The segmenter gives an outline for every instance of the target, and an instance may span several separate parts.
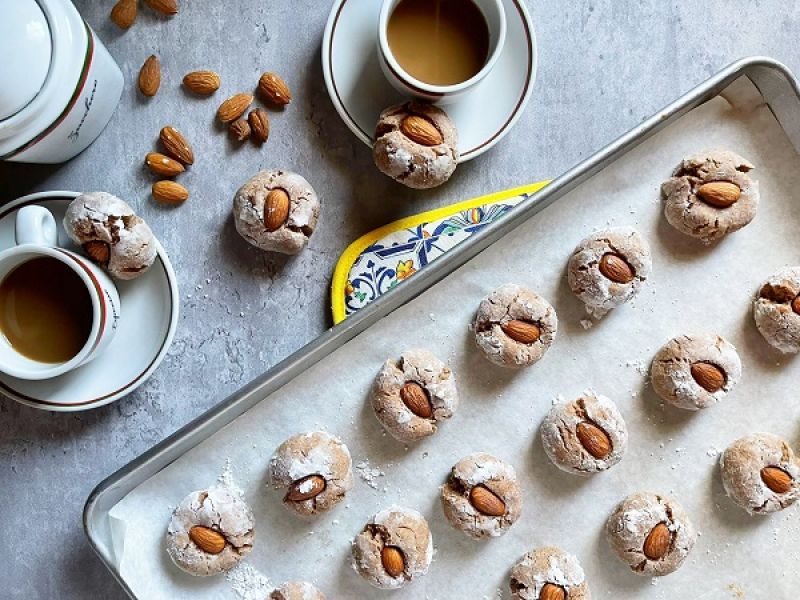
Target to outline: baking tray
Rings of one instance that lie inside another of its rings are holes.
[[[84,512],[84,527],[92,547],[128,594],[135,597],[116,564],[110,510],[130,492],[228,424],[352,339],[462,266],[488,247],[513,231],[579,185],[690,111],[722,93],[736,80],[745,77],[753,83],[795,149],[800,148],[800,94],[796,80],[786,67],[769,58],[753,57],[736,62],[677,100],[594,155],[570,170],[502,219],[488,226],[480,233],[390,292],[327,332],[221,403],[187,425],[99,484],[87,501]]]

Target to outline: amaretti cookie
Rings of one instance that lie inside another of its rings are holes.
[[[534,292],[521,286],[513,284],[505,284],[494,291],[480,303],[472,327],[477,345],[491,362],[501,366],[517,368],[532,365],[541,359],[553,343],[556,337],[558,322],[555,310],[546,300]]]
[[[784,509],[795,503],[800,496],[800,464],[790,446],[779,437],[768,433],[756,433],[738,439],[721,454],[720,463],[723,485],[729,497],[750,514],[767,514]]]
[[[80,246],[93,262],[97,263],[117,279],[130,280],[142,275],[154,263],[157,253],[157,241],[150,228],[133,210],[127,203],[113,195],[105,192],[90,192],[79,195],[69,205],[62,223],[65,231],[72,241]]]
[[[427,522],[416,510],[393,506],[374,515],[352,542],[353,568],[366,580],[375,587],[383,589],[397,589],[427,573],[433,554],[433,541]]]
[[[210,576],[232,569],[251,551],[254,540],[254,517],[252,511],[239,494],[225,486],[217,485],[204,490],[193,492],[186,496],[174,511],[168,526],[166,537],[166,549],[173,562],[184,571],[194,576]]]
[[[722,150],[711,150],[694,155],[682,161],[671,178],[662,184],[661,191],[665,204],[664,210],[667,221],[679,231],[707,243],[711,243],[749,224],[755,216],[759,200],[758,182],[753,180],[748,174],[754,167],[750,162],[733,152]]]
[[[236,192],[233,202],[233,215],[237,232],[249,243],[263,250],[292,255],[300,252],[307,244],[316,227],[320,211],[320,202],[316,193],[307,180],[296,173],[282,170],[260,171]]]
[[[475,453],[461,459],[452,469],[447,481],[441,488],[441,496],[444,513],[449,523],[459,530],[476,539],[503,535],[519,518],[522,508],[522,495],[515,471],[512,466],[493,456],[485,453]]]
[[[293,581],[284,583],[277,588],[270,594],[270,598],[264,600],[325,600],[325,596],[312,584],[307,582]]]
[[[762,285],[754,302],[754,317],[757,328],[767,342],[776,349],[784,353],[797,353],[800,349],[800,267],[789,267],[781,270],[770,278]]]
[[[568,282],[572,291],[585,305],[589,313],[598,318],[633,298],[650,275],[652,268],[651,252],[647,241],[636,231],[630,228],[615,228],[594,233],[581,241],[574,251],[568,263]]]
[[[555,547],[544,547],[528,552],[511,569],[510,587],[513,600],[591,600],[591,593],[583,570],[575,556]]]
[[[682,335],[672,339],[659,350],[652,362],[650,374],[653,387],[657,394],[668,403],[687,410],[696,410],[706,408],[720,401],[735,387],[741,377],[742,365],[735,347],[721,336],[705,334]]]
[[[458,407],[458,395],[453,374],[445,364],[429,351],[420,349],[405,351],[398,360],[388,359],[374,381],[371,393],[371,404],[377,418],[389,433],[398,441],[411,442],[435,434],[439,423],[451,417]]]
[[[352,462],[350,452],[343,442],[327,432],[315,431],[292,436],[279,446],[270,460],[269,467],[272,486],[276,489],[284,492],[283,503],[286,507],[304,516],[314,515],[329,510],[343,499],[345,495],[353,486]]]
[[[606,523],[606,534],[610,545],[621,561],[628,565],[634,573],[649,576],[662,576],[672,573],[681,566],[694,546],[698,534],[682,507],[673,499],[654,493],[638,492],[629,496],[618,505]]]
[[[433,105],[415,102],[410,102],[386,108],[381,114],[376,128],[373,156],[376,165],[381,172],[408,187],[422,189],[436,187],[447,181],[455,170],[459,159],[456,127],[443,110]]]
[[[624,419],[615,404],[608,398],[588,390],[576,400],[559,402],[552,407],[541,426],[541,436],[544,450],[554,465],[567,472],[582,475],[588,475],[606,470],[619,462],[626,452],[628,443],[628,432]]]

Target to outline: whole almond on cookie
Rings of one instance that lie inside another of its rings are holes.
[[[430,418],[433,414],[433,409],[428,394],[422,386],[415,382],[406,382],[400,390],[400,398],[412,413],[422,418]]]
[[[240,93],[232,96],[225,100],[220,106],[217,113],[220,120],[225,123],[231,122],[241,117],[253,101],[253,96],[245,93]]]
[[[778,494],[784,494],[792,490],[792,477],[785,471],[778,467],[770,466],[761,469],[760,474],[762,480],[769,489]]]
[[[702,184],[697,191],[697,196],[706,203],[717,208],[725,208],[729,207],[738,201],[741,195],[741,190],[736,184],[726,181],[716,181]]]
[[[203,526],[193,526],[189,531],[189,537],[202,551],[215,555],[220,553],[224,550],[226,543],[224,536],[216,530]]]
[[[697,383],[703,388],[710,393],[714,393],[721,389],[725,385],[726,379],[725,373],[721,369],[715,365],[707,362],[696,362],[691,365],[690,370],[692,376]]]
[[[398,548],[394,546],[385,546],[381,552],[381,562],[386,572],[392,577],[398,577],[405,571],[405,560],[402,551]]]
[[[198,70],[186,74],[183,79],[183,85],[188,89],[197,94],[204,95],[209,95],[214,93],[220,86],[221,81],[219,76],[216,72],[208,70]]]
[[[138,85],[141,92],[146,96],[151,97],[156,95],[160,86],[161,80],[161,72],[159,59],[155,55],[151,55],[146,60],[140,70],[138,81]]]
[[[643,552],[648,559],[653,560],[658,560],[664,557],[669,550],[672,538],[672,534],[665,523],[659,523],[649,533],[643,545]]]
[[[285,106],[291,102],[292,96],[288,86],[282,78],[276,74],[271,72],[266,72],[261,75],[258,85],[258,90],[264,99],[278,106]]]
[[[537,341],[541,335],[541,331],[537,324],[517,319],[506,322],[500,325],[502,331],[509,337],[518,342],[525,344],[531,344]]]
[[[170,204],[176,204],[181,203],[188,199],[189,193],[187,189],[181,185],[171,180],[163,180],[154,183],[152,187],[152,196],[159,201]]]
[[[149,152],[145,158],[145,165],[154,173],[163,177],[173,177],[185,171],[184,166],[179,162],[163,154],[156,152]]]
[[[257,142],[262,143],[266,142],[269,136],[270,127],[268,115],[262,108],[256,108],[249,113],[248,120],[252,133],[253,137]]]
[[[539,600],[567,600],[566,592],[563,587],[549,582],[543,586],[539,595]]]
[[[264,225],[266,230],[270,232],[276,231],[286,222],[289,212],[290,200],[288,194],[283,189],[277,188],[270,191],[267,195],[264,207]]]
[[[426,146],[435,146],[443,143],[443,138],[442,134],[430,120],[418,115],[409,115],[402,120],[400,127],[402,133],[411,140],[419,144]]]
[[[631,282],[634,278],[634,271],[626,261],[620,255],[612,253],[608,253],[602,256],[598,267],[601,273],[607,278],[617,283],[626,284]]]
[[[176,129],[170,126],[166,126],[160,130],[160,141],[165,150],[168,155],[186,165],[191,165],[194,161],[194,155],[191,147],[182,134]]]
[[[612,447],[611,440],[604,430],[592,423],[586,421],[578,424],[576,430],[576,434],[583,447],[594,457],[601,460],[606,458],[610,454]]]
[[[138,7],[138,0],[119,0],[114,6],[110,14],[110,18],[113,23],[122,29],[127,29],[131,27],[136,20]]]
[[[144,0],[147,5],[153,10],[162,14],[170,16],[177,14],[179,9],[178,0]]]
[[[506,506],[502,499],[484,485],[480,484],[473,487],[469,495],[470,502],[477,511],[485,515],[496,517],[503,516],[506,512]]]
[[[105,265],[109,262],[110,256],[110,245],[106,242],[99,240],[85,242],[82,246],[84,251],[90,259],[99,264]]]
[[[324,478],[318,474],[313,474],[295,481],[290,487],[285,497],[286,501],[301,502],[314,498],[325,490],[327,484]]]

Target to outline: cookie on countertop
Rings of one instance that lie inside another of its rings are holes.
[[[527,552],[511,569],[510,587],[513,600],[591,600],[591,593],[583,569],[575,556],[555,547],[544,547]]]
[[[768,433],[756,433],[741,438],[732,443],[720,456],[720,465],[723,484],[727,494],[733,501],[751,514],[766,514],[782,510],[794,504],[800,497],[800,463],[789,445],[779,437]]]
[[[772,276],[762,285],[754,302],[754,317],[757,328],[766,341],[772,346],[781,352],[794,354],[800,351],[800,267],[788,267],[781,270]]]
[[[555,310],[546,300],[534,292],[516,284],[505,284],[491,293],[480,303],[472,327],[477,345],[481,349],[488,360],[500,366],[516,368],[529,366],[539,361],[554,342],[557,331],[558,321]]]
[[[664,211],[667,221],[678,230],[705,243],[710,243],[742,228],[751,222],[755,216],[759,200],[759,185],[747,174],[755,168],[751,163],[734,152],[723,150],[711,150],[694,155],[682,161],[671,178],[662,184],[661,193],[665,203]]]
[[[264,600],[325,600],[325,596],[312,583],[296,581],[290,581],[282,584],[271,593],[270,598]]]

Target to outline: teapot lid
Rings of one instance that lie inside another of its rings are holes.
[[[47,19],[36,0],[16,0],[5,4],[0,22],[0,56],[5,57],[0,62],[0,81],[4,82],[0,89],[0,121],[4,120],[20,111],[36,97],[46,80],[50,66],[52,50],[51,34]]]

